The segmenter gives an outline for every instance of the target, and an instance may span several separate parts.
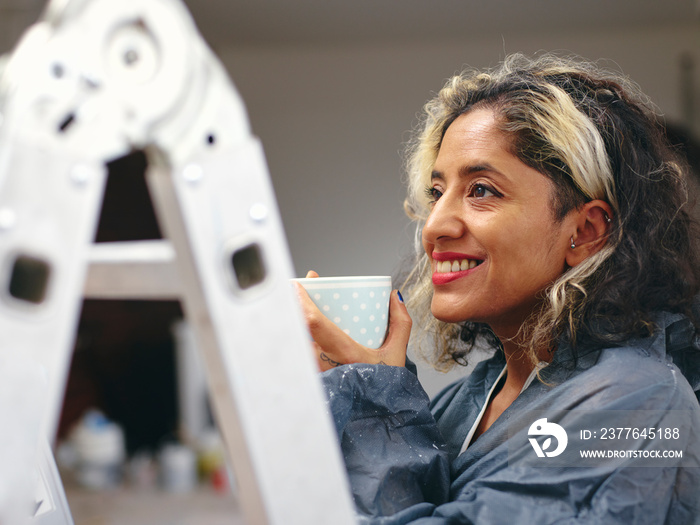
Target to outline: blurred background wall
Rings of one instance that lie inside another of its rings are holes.
[[[254,130],[263,140],[298,274],[312,268],[325,275],[346,274],[381,274],[394,272],[411,247],[412,234],[402,210],[403,196],[401,150],[424,102],[443,85],[446,78],[466,65],[484,67],[497,63],[507,53],[520,51],[531,55],[545,49],[579,54],[622,70],[640,84],[669,122],[682,124],[690,120],[684,112],[684,74],[696,80],[695,70],[684,72],[700,52],[700,33],[695,25],[659,26],[569,30],[564,26],[550,28],[547,32],[475,35],[468,33],[461,39],[338,43],[323,45],[308,45],[222,48],[218,50],[248,106]],[[694,96],[700,92],[693,84]]]
[[[248,27],[237,16],[234,1],[211,31],[212,43],[247,103],[254,131],[263,139],[298,274],[314,267],[323,275],[393,273],[411,247],[412,234],[402,211],[403,196],[401,150],[424,102],[441,87],[446,79],[464,66],[489,67],[515,51],[533,55],[544,50],[578,54],[624,72],[641,85],[670,123],[695,125],[700,73],[692,67],[700,55],[700,32],[695,1],[621,0],[576,2],[539,0],[358,2],[306,2],[283,7],[267,1],[253,19],[262,27]],[[191,4],[206,36],[208,19],[200,2]]]
[[[224,63],[247,105],[253,130],[263,141],[298,276],[313,268],[323,275],[398,274],[412,251],[413,229],[401,210],[404,193],[401,152],[423,104],[440,89],[446,78],[465,66],[490,67],[514,51],[532,54],[548,51],[578,54],[630,75],[657,104],[662,118],[692,137],[698,130],[700,35],[699,3],[692,0],[438,0],[297,0],[191,0],[187,2],[203,35]],[[174,390],[171,323],[181,314],[177,305],[148,306],[129,302],[112,305],[86,303],[67,395],[64,426],[68,426],[86,406],[97,404],[118,420],[133,418],[140,402],[160,407],[159,427],[148,433],[143,430],[148,418],[124,425],[141,431],[146,437],[132,439],[131,448],[154,443],[175,425]],[[141,226],[151,220],[143,205],[141,182],[123,179],[120,205],[103,215],[102,240],[145,237]],[[24,27],[38,17],[44,2],[36,0],[0,0],[0,51],[8,51]],[[431,394],[447,379],[422,368],[421,376]],[[140,159],[130,159],[114,169],[140,168]],[[160,316],[156,323],[146,319],[147,314]]]

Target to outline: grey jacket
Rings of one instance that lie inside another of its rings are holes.
[[[501,352],[478,364],[470,375],[446,388],[431,402],[411,369],[378,365],[345,365],[322,374],[345,460],[360,522],[376,524],[565,524],[700,524],[700,408],[696,391],[700,391],[700,353],[692,324],[682,315],[661,314],[660,329],[654,336],[614,348],[578,349],[575,355],[567,345],[560,345],[552,361],[485,433],[460,454],[466,437],[506,362]],[[564,430],[553,431],[553,422]]]

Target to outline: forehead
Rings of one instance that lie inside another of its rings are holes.
[[[510,162],[519,161],[512,153],[512,144],[507,135],[499,127],[498,117],[492,109],[480,108],[461,115],[451,123],[445,132],[439,148],[434,166],[433,174],[446,172],[456,164],[473,165],[490,165],[494,162]]]
[[[475,155],[484,154],[510,154],[511,143],[505,133],[499,129],[496,113],[492,109],[484,108],[472,110],[457,117],[446,130],[438,151],[438,160],[447,154]]]

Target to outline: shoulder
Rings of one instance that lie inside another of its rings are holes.
[[[585,393],[581,397],[581,403],[598,408],[604,406],[611,409],[661,409],[699,408],[695,394],[684,376],[670,357],[656,351],[647,344],[632,341],[623,346],[606,348],[599,351],[597,359],[591,366],[579,368],[562,386],[567,390],[580,390]]]

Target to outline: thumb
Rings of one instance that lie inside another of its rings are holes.
[[[403,355],[404,359],[411,332],[412,325],[412,321],[399,291],[397,290],[392,296],[390,301],[388,333],[384,343],[382,346],[383,351],[395,356]]]

